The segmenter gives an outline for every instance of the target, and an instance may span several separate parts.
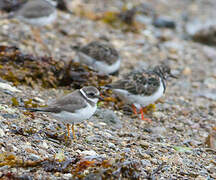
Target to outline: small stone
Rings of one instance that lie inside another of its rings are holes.
[[[148,154],[144,153],[142,153],[142,157],[145,159],[150,159],[152,157]]]
[[[125,148],[124,147],[123,152],[128,153],[132,152],[131,151],[131,149],[129,148]]]
[[[204,46],[203,49],[203,51],[209,60],[216,60],[216,52],[215,48],[213,48],[208,46]]]
[[[6,136],[5,135],[5,134],[4,130],[0,128],[0,137]]]
[[[90,136],[86,137],[86,140],[88,143],[99,142],[103,141],[102,137],[97,135],[93,135],[95,136]]]
[[[63,174],[63,178],[66,179],[71,179],[72,178],[72,174],[70,173],[65,173],[67,174]]]
[[[148,160],[141,160],[141,162],[144,167],[148,166],[152,166],[151,162]]]
[[[159,135],[166,135],[167,131],[168,130],[164,127],[160,127],[162,126],[158,127],[155,127],[151,128],[152,134]]]
[[[117,147],[112,143],[108,143],[108,147],[111,148],[115,149]]]
[[[15,114],[3,113],[5,114],[1,114],[1,116],[2,116],[6,119],[15,119],[19,117],[19,115]]]
[[[148,142],[142,141],[141,140],[140,145],[142,148],[148,148],[150,145]]]
[[[9,84],[0,82],[0,88],[6,90],[13,92],[22,92],[15,87],[13,87]]]
[[[206,79],[205,78],[204,83],[208,88],[212,89],[216,89],[216,78],[210,77]]]
[[[66,158],[64,153],[61,149],[56,155],[55,153],[55,160],[59,161],[60,162],[64,161]]]
[[[176,26],[175,22],[167,17],[159,17],[155,19],[154,20],[153,24],[155,27],[162,28],[170,28],[174,29]]]
[[[30,159],[34,161],[36,161],[40,159],[40,156],[39,156],[35,154],[30,154]]]
[[[85,151],[80,152],[81,155],[86,156],[96,156],[98,154],[93,150],[88,150],[90,151],[87,150]]]
[[[204,97],[209,99],[214,100],[216,101],[216,91],[214,92],[215,91],[211,91],[205,90],[207,91],[201,91],[194,94],[197,96],[199,96]]]
[[[114,127],[115,128],[120,128],[122,127],[122,123],[118,117],[112,110],[106,109],[98,109],[95,114],[95,117],[96,115],[99,119],[101,121],[105,123],[110,126]]]
[[[153,117],[154,117],[159,120],[162,119],[166,119],[166,117],[164,113],[160,112],[153,112]]]
[[[106,132],[104,132],[103,135],[106,139],[113,139],[113,137],[110,133]]]
[[[43,103],[46,102],[42,99],[38,97],[34,97],[33,100],[36,102]]]
[[[45,149],[49,149],[49,146],[48,145],[44,140],[41,144],[40,142],[41,147],[43,147]]]
[[[191,75],[192,71],[191,68],[187,67],[185,67],[182,73],[187,76],[190,75]]]

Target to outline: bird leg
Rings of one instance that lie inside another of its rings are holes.
[[[74,123],[73,123],[71,128],[72,130],[74,140],[76,141],[76,137],[74,129]]]
[[[132,104],[132,108],[135,115],[137,115],[137,111],[135,106],[136,105]]]
[[[140,111],[141,115],[141,119],[149,122],[149,123],[152,122],[151,119],[147,118],[144,117],[144,108],[141,107]]]
[[[70,138],[70,126],[71,125],[67,124],[67,128],[68,138]]]

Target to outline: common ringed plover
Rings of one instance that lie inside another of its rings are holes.
[[[102,99],[100,95],[100,93],[98,89],[92,86],[87,86],[82,88],[60,98],[54,101],[46,107],[28,109],[31,111],[34,111],[45,112],[49,113],[56,119],[68,125],[67,126],[68,137],[70,137],[70,124],[72,124],[72,131],[74,139],[76,139],[74,129],[74,124],[83,122],[85,120],[89,119],[95,112],[97,108],[97,103],[99,99]]]

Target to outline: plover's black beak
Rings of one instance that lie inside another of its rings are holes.
[[[169,77],[173,78],[178,79],[178,77],[170,73],[169,76]]]
[[[99,95],[95,95],[94,97],[98,98],[98,99],[103,101],[105,99]]]

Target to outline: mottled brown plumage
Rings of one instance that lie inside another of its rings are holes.
[[[165,81],[168,75],[174,77],[171,74],[169,66],[165,65],[161,65],[153,68],[151,68],[148,70],[141,69],[135,70],[123,76],[123,78],[118,81],[117,81],[110,85],[111,88],[114,89],[122,89],[126,90],[130,93],[136,95],[150,96],[151,95],[155,93],[158,89],[160,85],[160,80],[161,78],[164,88],[164,92],[166,88]]]
[[[116,62],[119,57],[119,55],[118,53],[112,45],[104,42],[94,41],[84,46],[79,50],[82,52],[98,61],[102,61],[110,65]]]

